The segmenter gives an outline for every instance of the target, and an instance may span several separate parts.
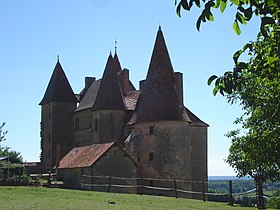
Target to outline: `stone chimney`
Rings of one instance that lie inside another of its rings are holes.
[[[129,71],[128,69],[124,69],[123,72],[123,94],[124,96],[127,95],[128,90],[129,86]]]
[[[146,80],[142,80],[140,81],[139,82],[139,88],[142,92],[143,91],[145,83]]]
[[[183,74],[179,72],[175,72],[174,75],[175,81],[175,85],[176,91],[178,98],[180,107],[181,106],[183,106]]]
[[[95,77],[85,77],[85,89],[88,89],[89,87],[96,79]]]

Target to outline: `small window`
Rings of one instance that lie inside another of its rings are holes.
[[[116,149],[114,152],[114,155],[118,154],[117,153]]]
[[[149,153],[149,159],[151,162],[154,158],[154,154],[153,153]]]
[[[138,155],[137,160],[139,163],[140,161],[140,157]]]
[[[154,127],[152,125],[149,129],[149,133],[152,134],[154,134]]]
[[[78,130],[79,130],[79,118],[77,116],[75,119],[75,129]]]
[[[95,119],[94,130],[97,131],[98,131],[98,119]]]

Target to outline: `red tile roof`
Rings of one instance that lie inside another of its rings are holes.
[[[124,103],[126,107],[126,110],[135,110],[136,105],[140,94],[140,91],[131,91],[129,92],[128,92],[126,96],[124,98]]]
[[[88,167],[92,165],[107,151],[116,143],[114,142],[109,142],[111,143],[97,144],[93,144],[88,146],[76,147],[71,150],[68,154],[63,157],[58,168],[75,168]]]

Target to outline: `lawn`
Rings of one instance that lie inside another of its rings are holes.
[[[19,210],[28,209],[42,209],[46,210],[49,209],[53,210],[58,209],[99,209],[114,209],[129,210],[131,209],[136,210],[145,209],[150,210],[161,209],[170,209],[175,210],[179,209],[196,210],[214,210],[241,209],[246,210],[255,209],[257,208],[252,208],[230,207],[223,203],[205,202],[199,200],[179,199],[167,197],[127,194],[107,193],[95,192],[91,191],[71,190],[53,188],[33,187],[8,187],[0,186],[0,210],[11,209],[21,209]]]

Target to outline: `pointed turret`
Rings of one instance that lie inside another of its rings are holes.
[[[115,52],[113,59],[114,63],[115,69],[117,72],[117,73],[121,71],[122,70],[119,60],[117,53]]]
[[[160,26],[157,34],[153,51],[146,79],[144,83],[143,91],[140,97],[138,106],[137,111],[137,122],[147,121],[170,120],[182,120],[182,111],[180,107],[177,95],[175,88],[175,81],[173,68],[171,62],[169,55]]]
[[[43,105],[47,104],[51,102],[61,102],[74,103],[78,102],[73,91],[66,76],[60,63],[58,59],[49,83],[43,98],[39,104],[39,105]]]
[[[125,110],[125,106],[124,106],[122,93],[120,87],[119,80],[118,82],[117,72],[115,68],[114,61],[112,55],[110,54],[108,58],[101,82],[97,95],[96,100],[92,108],[94,110]]]

